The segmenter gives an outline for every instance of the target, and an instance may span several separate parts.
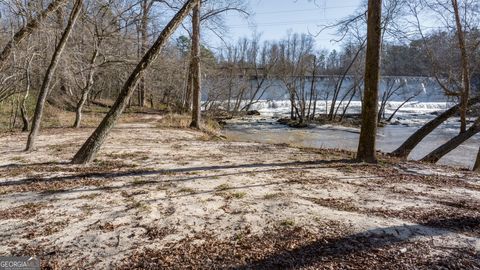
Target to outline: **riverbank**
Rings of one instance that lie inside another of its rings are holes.
[[[354,151],[358,148],[358,141],[360,128],[342,126],[337,123],[312,125],[308,128],[301,129],[293,128],[277,123],[278,119],[265,116],[258,117],[247,117],[229,120],[224,127],[224,131],[227,136],[237,141],[265,143],[285,143],[294,146],[327,149],[338,149]],[[377,131],[377,146],[380,151],[388,153],[394,150],[427,121],[433,117],[426,118],[426,116],[418,117],[413,115],[400,120],[399,123],[379,127]],[[417,161],[459,133],[459,123],[457,119],[453,118],[443,124],[428,136],[414,149],[409,158]],[[471,169],[476,158],[480,141],[480,135],[476,135],[440,160],[439,164]]]
[[[38,150],[32,153],[22,153],[27,135],[15,133],[0,137],[0,255],[36,255],[42,258],[44,266],[53,268],[180,269],[244,268],[267,269],[278,268],[319,269],[340,268],[365,269],[366,264],[371,268],[382,269],[447,267],[462,269],[480,269],[480,188],[479,175],[465,170],[401,161],[384,157],[378,165],[351,163],[352,152],[291,147],[285,144],[268,144],[219,140],[207,134],[191,130],[165,127],[157,116],[151,115],[125,121],[114,129],[95,162],[87,166],[72,166],[67,163],[93,129],[52,129],[43,131],[38,140]]]

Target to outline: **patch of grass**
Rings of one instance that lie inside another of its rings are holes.
[[[286,194],[280,192],[278,193],[269,193],[264,195],[264,199],[269,200],[278,199],[286,196]]]
[[[247,194],[246,192],[233,192],[235,193],[231,193],[232,197],[236,199],[240,199],[244,198]]]
[[[184,146],[181,144],[173,144],[171,147],[174,149],[178,150],[182,148]]]
[[[186,114],[167,114],[159,120],[157,127],[164,128],[188,128],[191,122],[191,116]]]
[[[216,187],[215,186],[215,190],[220,191],[222,191],[230,189],[232,187],[229,184],[225,183],[220,185]]]
[[[240,199],[244,198],[247,194],[246,192],[217,192],[216,195],[220,196],[227,200],[234,199]]]
[[[157,186],[156,190],[159,191],[166,191],[170,189],[171,188],[176,188],[177,186],[176,184],[169,182],[165,183],[162,183]]]
[[[86,215],[90,215],[95,208],[95,205],[85,203],[81,206],[78,208],[81,209],[84,213]]]
[[[134,191],[132,192],[128,192],[124,190],[119,194],[125,198],[130,198],[134,196],[146,194],[148,194],[148,191],[142,190]]]
[[[157,127],[162,128],[178,128],[185,129],[190,127],[191,120],[191,116],[187,114],[167,114],[158,121]],[[217,121],[207,118],[203,118],[201,125],[201,130],[208,134],[205,136],[203,136],[199,139],[207,140],[211,140],[212,136],[221,138],[222,136],[216,135],[221,128]]]
[[[59,153],[63,151],[65,148],[69,146],[69,144],[67,145],[51,145],[47,146],[47,149],[53,152]]]
[[[116,153],[112,153],[106,154],[106,156],[112,159],[131,160],[147,160],[149,159],[148,155],[144,152],[140,152],[136,151],[138,152],[134,152]]]
[[[172,170],[162,170],[161,173],[161,175],[172,176],[177,174],[177,172]]]
[[[177,192],[181,193],[194,194],[196,193],[196,190],[192,188],[185,187],[178,190],[180,191]]]
[[[139,201],[133,201],[128,207],[128,209],[137,209],[141,212],[147,212],[151,210],[150,206],[143,202]]]
[[[115,169],[130,168],[134,168],[139,166],[137,164],[127,163],[126,163],[122,161],[117,161],[107,160],[95,159],[94,161],[94,165],[98,167],[100,167],[106,170]]]
[[[134,179],[134,181],[130,183],[135,186],[150,184],[154,182],[150,180],[140,179]]]
[[[291,219],[284,219],[286,220],[282,220],[279,224],[282,226],[287,227],[291,227],[295,226],[295,221]]]
[[[352,166],[348,165],[344,165],[346,166],[343,166],[340,170],[347,173],[354,173],[355,171],[355,170]]]

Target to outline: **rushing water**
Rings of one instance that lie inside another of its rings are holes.
[[[274,104],[270,101],[263,101],[255,107],[262,113],[262,116],[229,121],[225,129],[226,136],[235,140],[268,143],[287,143],[292,145],[304,147],[329,148],[356,150],[358,145],[359,129],[331,125],[317,126],[307,129],[295,129],[276,123],[276,118],[286,115],[289,110],[286,102],[278,101]],[[444,102],[437,103],[413,102],[401,109],[395,118],[396,125],[388,125],[378,129],[377,140],[378,147],[381,151],[389,152],[395,149],[406,139],[423,124],[434,117],[433,112],[444,110],[451,105]],[[453,118],[442,125],[425,139],[410,155],[410,159],[419,159],[457,134],[459,129],[459,119]],[[475,136],[440,160],[441,164],[469,167],[473,165],[480,143],[480,136]],[[389,105],[388,115],[398,104],[394,103]],[[360,104],[353,105],[351,111],[358,111]],[[322,105],[317,109],[322,110]]]
[[[319,126],[309,129],[294,129],[276,123],[276,119],[289,116],[290,106],[289,95],[284,85],[278,80],[270,80],[265,84],[269,86],[261,97],[255,97],[261,100],[250,108],[259,111],[262,116],[254,118],[246,118],[242,120],[233,120],[226,127],[226,135],[236,140],[272,143],[286,143],[303,147],[334,148],[356,150],[359,136],[359,129],[336,126]],[[394,125],[389,125],[378,129],[377,144],[379,149],[385,152],[389,152],[395,149],[416,130],[429,120],[433,118],[435,113],[445,110],[453,105],[433,79],[422,77],[384,77],[379,84],[382,96],[383,91],[392,87],[399,87],[388,103],[386,109],[386,116],[389,117],[408,97],[415,96],[415,98],[400,109],[393,120]],[[410,159],[419,159],[459,133],[459,119],[452,118],[438,128],[423,141],[410,155]],[[442,159],[439,163],[467,167],[473,166],[480,143],[480,136],[475,136]],[[320,76],[316,81],[316,90],[319,98],[331,99],[331,92],[335,85],[337,78],[333,76]],[[360,113],[361,107],[360,96],[355,96],[347,111],[349,113]],[[318,101],[316,111],[318,113],[325,113],[331,106],[330,102]],[[351,86],[354,80],[347,79],[344,83],[339,95],[341,98]],[[341,113],[346,102],[339,106]]]

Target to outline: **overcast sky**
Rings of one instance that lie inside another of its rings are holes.
[[[316,2],[305,0],[248,0],[253,14],[247,22],[243,17],[236,13],[228,13],[226,25],[230,28],[227,38],[231,43],[242,37],[250,37],[254,31],[261,34],[263,40],[277,40],[286,36],[288,31],[300,33],[309,33],[316,34],[323,25],[330,24],[353,13],[359,6],[362,0],[316,0]],[[334,31],[330,31],[322,33],[316,37],[317,47],[327,49],[338,48],[339,45],[331,41],[334,37]]]

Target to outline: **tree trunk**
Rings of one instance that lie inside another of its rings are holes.
[[[478,118],[472,126],[466,131],[456,136],[450,140],[446,143],[436,149],[422,159],[421,161],[434,163],[438,162],[441,158],[456,148],[464,142],[469,139],[480,131],[480,118]]]
[[[460,104],[457,104],[448,110],[444,112],[423,126],[408,138],[403,144],[389,155],[402,158],[407,158],[413,149],[427,136],[434,130],[444,122],[451,117],[458,113],[460,109]],[[471,99],[467,103],[469,107],[480,102],[480,97],[476,97]]]
[[[295,109],[295,96],[292,90],[288,90],[290,91],[290,104],[291,102],[290,119],[292,120],[296,120]]]
[[[416,96],[412,96],[405,100],[401,105],[396,108],[394,112],[393,112],[387,120],[387,122],[391,122],[394,117],[399,110],[406,104],[411,100],[417,96],[415,95]]]
[[[193,100],[192,102],[193,106],[192,113],[192,121],[190,127],[200,129],[201,113],[201,84],[200,49],[200,10],[201,0],[197,0],[197,5],[193,8],[192,27],[192,71],[191,69],[192,75]]]
[[[346,105],[343,110],[342,114],[339,120],[340,124],[342,122],[345,117],[345,116],[352,101],[355,96],[357,90],[357,86],[356,85],[353,89],[353,91]]]
[[[97,128],[87,140],[72,159],[72,164],[85,164],[93,160],[98,151],[111,130],[119,118],[129,101],[142,74],[158,56],[170,37],[178,27],[184,19],[197,3],[195,0],[188,0],[163,30],[153,45],[138,64],[124,85],[115,103]]]
[[[480,172],[480,147],[479,150],[477,154],[476,161],[473,168],[473,171],[478,172]]]
[[[94,82],[95,66],[95,62],[98,56],[98,45],[95,45],[94,51],[91,59],[90,60],[90,69],[89,71],[86,85],[82,92],[81,98],[77,104],[76,112],[76,116],[73,128],[80,128],[81,124],[83,106],[84,106],[88,98],[90,92],[93,86]]]
[[[355,54],[354,57],[349,64],[347,68],[342,75],[339,82],[336,84],[334,94],[332,98],[332,102],[331,104],[329,116],[329,120],[332,121],[335,119],[336,115],[337,112],[335,111],[336,103],[342,87],[343,83],[346,78],[346,77],[353,66],[355,62],[360,55],[361,52],[364,48],[366,40],[364,40]]]
[[[60,66],[58,70],[58,75],[60,79],[59,82],[60,86],[59,88],[61,92],[68,95],[73,96],[73,94],[69,86],[68,85],[66,78],[68,77],[67,75],[66,68],[62,66],[61,67],[62,63],[60,62],[59,64]],[[57,9],[56,13],[58,29],[64,29],[65,27],[64,21],[65,17],[64,7],[61,7]],[[61,36],[58,38],[61,39]]]
[[[65,47],[68,39],[70,35],[82,8],[82,0],[76,0],[74,5],[66,28],[65,29],[52,57],[50,64],[46,72],[38,98],[37,102],[34,116],[31,130],[27,142],[26,151],[32,151],[34,146],[36,136],[39,131],[45,103],[55,71]]]
[[[364,97],[362,105],[362,124],[357,155],[357,160],[372,163],[376,163],[376,139],[377,121],[378,99],[378,88],[380,72],[381,30],[382,0],[369,0],[368,7],[368,19],[367,44],[365,74],[365,84]]]
[[[142,12],[140,32],[141,38],[141,47],[140,49],[141,55],[144,55],[148,48],[148,22],[150,10],[151,5],[149,1],[145,0],[143,0],[141,6],[142,4]],[[146,84],[146,79],[145,75],[143,75],[140,81],[138,89],[139,93],[139,106],[141,107],[145,107],[146,105],[146,91],[147,93]]]
[[[192,64],[193,61],[191,59],[188,67],[188,71],[186,88],[185,92],[184,111],[187,112],[191,112],[192,108],[192,85],[193,81],[192,72],[193,69]],[[229,108],[228,111],[230,110]]]
[[[7,59],[11,54],[13,48],[17,47],[20,43],[34,32],[46,19],[49,16],[69,0],[55,0],[44,10],[35,18],[26,25],[16,32],[12,39],[5,46],[3,50],[0,54],[0,68],[5,63]]]
[[[25,69],[25,75],[26,79],[25,86],[25,94],[22,101],[21,108],[21,115],[23,124],[22,131],[23,132],[27,132],[29,129],[29,123],[28,114],[26,106],[26,102],[28,98],[30,92],[31,84],[31,78],[30,74],[31,70],[31,64],[33,60],[34,56],[34,54],[29,60]]]
[[[313,64],[312,77],[310,91],[309,101],[307,117],[310,119],[311,119],[311,112],[314,93],[314,91],[316,91],[315,79],[316,73],[316,67],[317,65],[316,60],[317,60],[316,56],[313,56]]]
[[[22,102],[21,111],[22,122],[23,122],[22,132],[27,132],[29,129],[29,124],[28,115],[25,102],[26,100],[26,98],[24,98]]]
[[[469,63],[468,56],[466,48],[466,43],[459,11],[458,4],[457,0],[452,0],[452,5],[454,9],[455,18],[457,31],[457,35],[459,42],[459,46],[461,53],[462,72],[463,80],[463,89],[461,93],[460,105],[460,111],[461,125],[460,132],[465,132],[467,125],[467,119],[468,101],[470,93],[470,78]]]

